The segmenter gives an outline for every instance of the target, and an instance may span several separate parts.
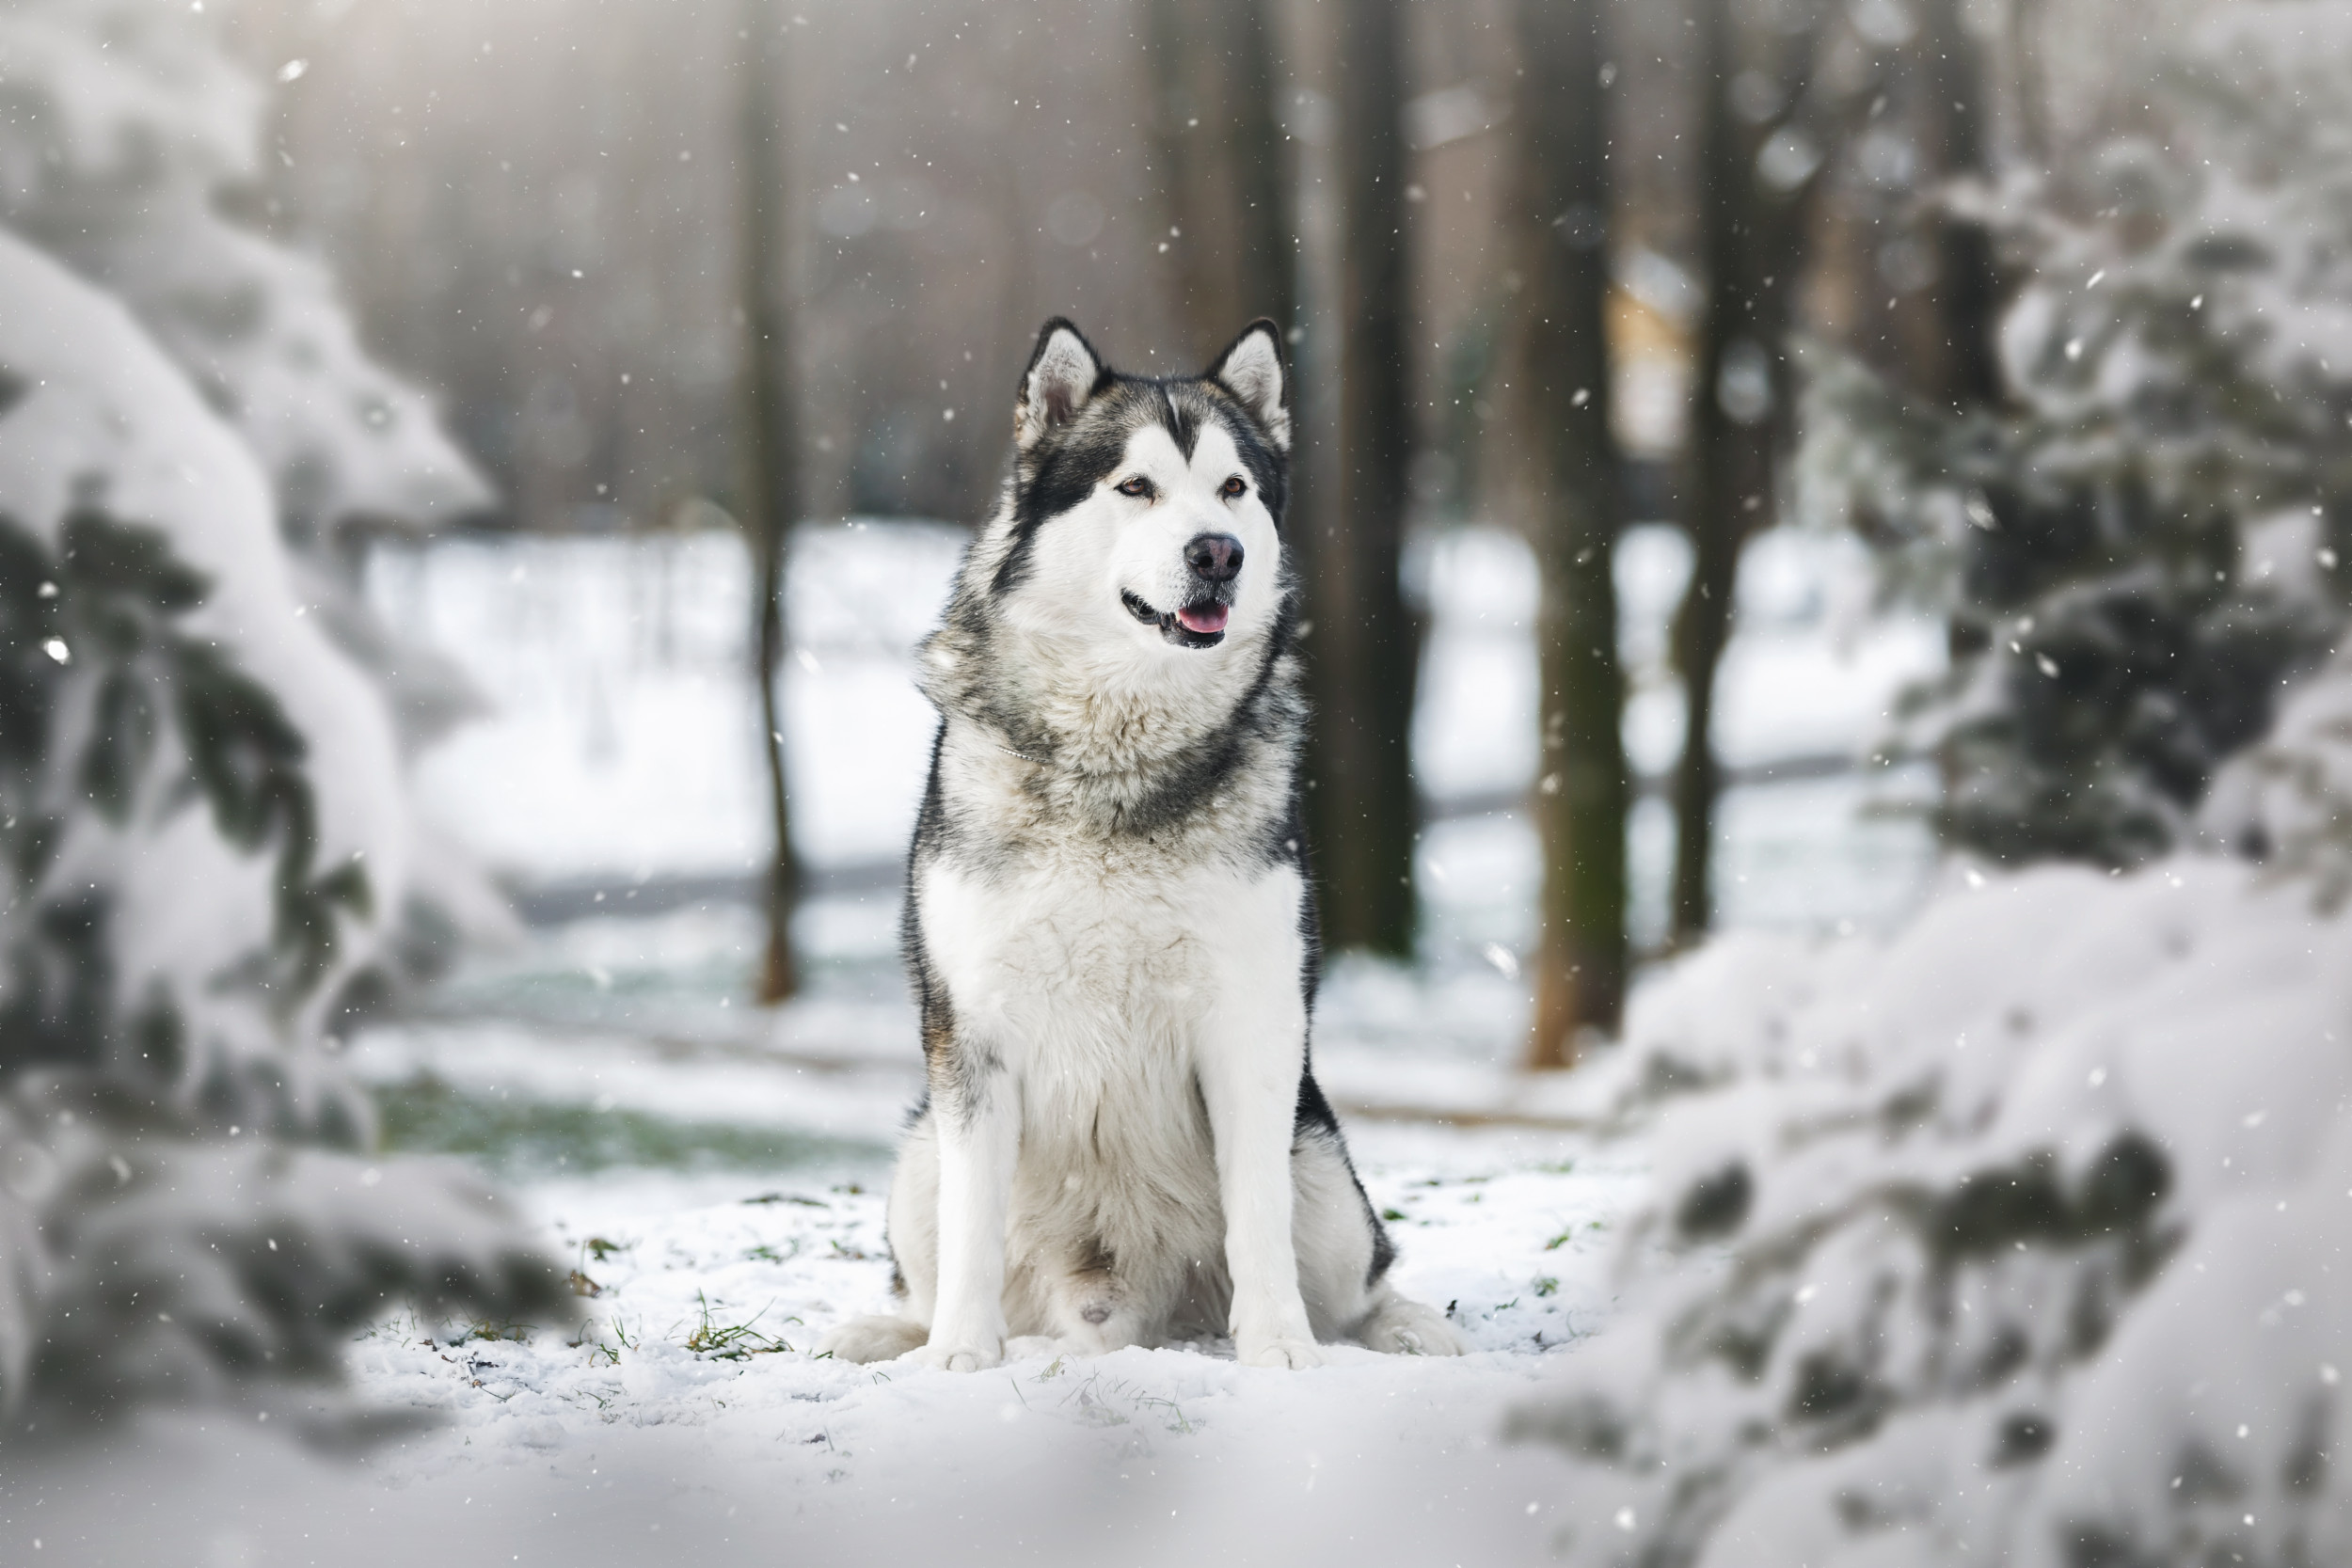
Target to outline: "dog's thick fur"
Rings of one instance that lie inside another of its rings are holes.
[[[929,1088],[901,1149],[887,1218],[904,1314],[840,1324],[820,1347],[858,1362],[898,1356],[961,1370],[1045,1348],[1083,1354],[1230,1331],[1242,1362],[1294,1369],[1320,1363],[1319,1342],[1350,1337],[1379,1350],[1456,1354],[1462,1346],[1446,1319],[1387,1284],[1393,1248],[1354,1174],[1336,1118],[1309,1069],[1308,1033],[1320,954],[1300,812],[1299,753],[1304,726],[1293,576],[1281,546],[1290,431],[1288,366],[1274,325],[1257,322],[1200,378],[1133,378],[1109,370],[1073,326],[1057,319],[1045,325],[1018,391],[1013,466],[1000,504],[963,561],[943,625],[924,644],[922,683],[943,718],[908,866],[904,951],[921,1010]]]

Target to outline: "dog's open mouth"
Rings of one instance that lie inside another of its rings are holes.
[[[1121,591],[1121,602],[1131,614],[1144,624],[1157,626],[1165,639],[1175,645],[1192,648],[1213,647],[1222,641],[1231,612],[1231,607],[1213,597],[1201,597],[1172,611],[1159,611],[1130,591]]]

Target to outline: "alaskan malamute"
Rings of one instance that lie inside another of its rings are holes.
[[[1307,1053],[1320,948],[1299,805],[1303,726],[1295,579],[1281,534],[1291,431],[1288,366],[1275,324],[1256,322],[1198,378],[1149,379],[1110,371],[1071,323],[1045,325],[1017,392],[1012,467],[1000,503],[963,560],[942,626],[923,645],[921,681],[943,717],[908,865],[902,948],[920,1004],[929,1090],[907,1128],[887,1212],[902,1314],[840,1324],[819,1347],[861,1363],[897,1356],[961,1371],[1047,1350],[1083,1354],[1230,1332],[1241,1362],[1295,1369],[1321,1363],[1318,1342],[1349,1338],[1381,1351],[1458,1354],[1462,1342],[1442,1314],[1397,1294],[1386,1279],[1394,1249],[1364,1195]]]

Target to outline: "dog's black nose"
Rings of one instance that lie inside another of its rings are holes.
[[[1242,569],[1244,555],[1243,546],[1237,538],[1227,534],[1202,534],[1193,539],[1185,547],[1184,558],[1191,570],[1200,578],[1211,582],[1228,582],[1236,578]]]

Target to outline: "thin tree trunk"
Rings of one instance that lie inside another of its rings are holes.
[[[1529,263],[1524,368],[1530,426],[1540,450],[1537,509],[1533,530],[1541,584],[1538,637],[1544,771],[1533,804],[1545,856],[1540,942],[1534,968],[1535,1017],[1525,1058],[1531,1069],[1573,1066],[1581,1036],[1618,1026],[1626,981],[1626,820],[1629,794],[1622,737],[1623,675],[1618,660],[1613,548],[1621,522],[1621,474],[1610,423],[1611,388],[1607,344],[1609,180],[1603,0],[1519,0],[1519,32],[1525,75],[1517,132],[1518,179]]]
[[[1673,936],[1677,942],[1695,940],[1711,923],[1714,823],[1722,779],[1710,740],[1718,666],[1731,633],[1738,564],[1748,531],[1772,515],[1775,431],[1785,429],[1788,394],[1786,342],[1788,303],[1803,257],[1807,207],[1802,193],[1764,190],[1756,170],[1757,153],[1774,125],[1743,123],[1732,106],[1730,87],[1742,63],[1733,0],[1704,0],[1697,9],[1701,35],[1699,198],[1708,293],[1690,426],[1692,475],[1684,525],[1693,546],[1692,575],[1675,625],[1675,649],[1686,693],[1686,735],[1673,784],[1677,845],[1670,896]],[[1814,44],[1813,25],[1788,36],[1778,67],[1786,101],[1797,102]]]
[[[1242,315],[1263,315],[1275,320],[1288,335],[1297,326],[1297,244],[1294,197],[1295,176],[1276,103],[1275,44],[1266,10],[1271,0],[1229,0],[1232,10],[1230,123],[1234,173],[1241,212],[1235,260]]]
[[[1172,231],[1169,238],[1179,296],[1178,319],[1185,325],[1193,350],[1204,355],[1239,329],[1242,321],[1226,322],[1234,312],[1224,287],[1216,237],[1227,230],[1209,210],[1216,198],[1215,165],[1227,153],[1225,118],[1220,112],[1201,21],[1183,0],[1146,0],[1147,70],[1152,99],[1152,123],[1164,205]]]
[[[1946,337],[1947,397],[1956,404],[1981,406],[1998,402],[2003,392],[1993,334],[2002,296],[1992,240],[1981,226],[1947,217],[1938,224],[1938,304]],[[1947,176],[1965,177],[1987,173],[1983,103],[1983,75],[1976,48],[1962,22],[1960,0],[1930,0],[1925,8],[1923,35],[1931,97],[1931,109],[1940,121],[1943,135],[1942,165]]]
[[[1981,227],[1944,216],[1937,223],[1938,273],[1935,304],[1947,354],[1941,386],[1918,388],[1957,407],[1988,407],[2003,400],[1995,338],[2002,290],[1991,238]],[[1925,8],[1922,44],[1928,55],[1931,124],[1942,132],[1941,166],[1947,176],[1964,177],[1988,173],[1982,113],[1982,73],[1976,53],[1963,27],[1958,0],[1931,0]],[[1956,663],[1980,653],[1988,641],[1983,627],[1957,615],[1947,626],[1947,656]],[[1940,749],[1947,800],[1958,790],[1950,749]],[[1970,530],[1962,550],[1972,558],[1983,549],[1983,536]],[[2021,5],[2012,15],[2022,27],[2026,12]]]
[[[781,217],[786,205],[787,161],[777,87],[784,69],[784,30],[771,0],[744,0],[740,95],[740,156],[742,341],[739,372],[739,475],[737,511],[751,547],[755,594],[753,644],[774,849],[764,890],[768,935],[756,989],[762,1004],[779,1003],[794,994],[800,981],[789,931],[801,884],[792,840],[780,688],[782,661],[787,646],[783,600],[788,540],[798,499],[797,448],[792,416],[791,355]]]
[[[1184,318],[1202,353],[1227,342],[1248,321],[1263,314],[1289,328],[1294,325],[1296,259],[1290,160],[1276,104],[1274,44],[1263,0],[1146,0],[1147,62],[1153,98],[1153,137],[1169,223],[1181,232],[1170,238]]]
[[[1418,630],[1403,601],[1400,575],[1411,426],[1405,325],[1409,285],[1405,224],[1404,79],[1399,0],[1354,0],[1338,15],[1337,94],[1344,242],[1341,268],[1342,384],[1340,445],[1333,484],[1335,532],[1314,542],[1309,649],[1318,712],[1311,822],[1322,882],[1325,938],[1331,946],[1410,958],[1416,927],[1412,876],[1418,814],[1408,744],[1417,674]]]
[[[2016,113],[2019,148],[2025,157],[2037,167],[2047,168],[2053,143],[2039,56],[2044,27],[2044,0],[2011,0],[2007,28],[2008,62]]]

